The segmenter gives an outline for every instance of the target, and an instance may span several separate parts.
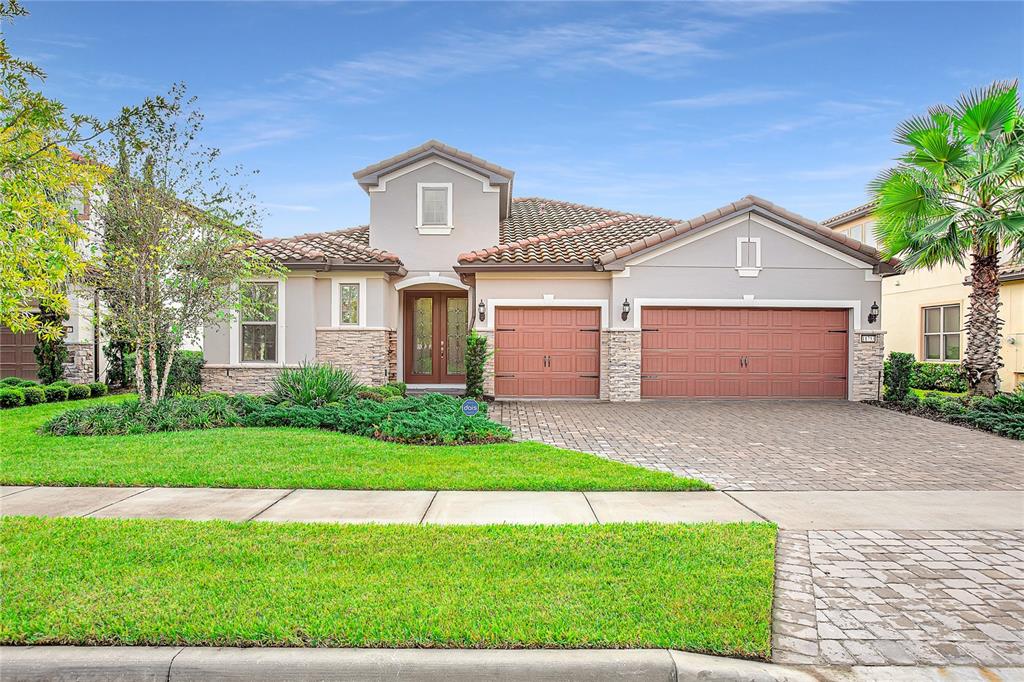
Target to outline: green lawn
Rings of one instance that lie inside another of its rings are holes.
[[[775,526],[769,524],[629,524],[558,526],[367,526],[9,517],[0,521],[0,644],[237,645],[399,647],[667,647],[719,654],[766,658],[770,651]]]
[[[60,437],[37,434],[38,427],[57,412],[102,401],[123,400],[123,395],[98,399],[24,407],[0,412],[0,484],[287,488],[497,490],[671,490],[710,489],[703,482],[610,461],[591,455],[530,442],[475,446],[408,446],[314,429],[272,428],[231,428],[124,436]]]

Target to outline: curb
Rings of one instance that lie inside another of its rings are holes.
[[[819,678],[799,670],[763,663],[665,650],[507,650],[267,648],[28,646],[24,647],[0,647],[0,676],[5,682],[101,680],[171,682],[215,679],[254,682],[285,680],[294,682],[376,680],[397,680],[423,682],[503,681],[616,680],[675,682],[718,680],[729,682],[813,682]]]

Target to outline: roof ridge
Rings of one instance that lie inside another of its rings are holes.
[[[838,222],[845,218],[851,217],[860,212],[874,207],[876,204],[876,200],[871,200],[860,205],[842,212],[820,221],[820,224],[824,226],[828,226]]]
[[[567,228],[563,228],[553,232],[533,236],[483,249],[460,253],[457,258],[458,262],[479,260],[523,246],[545,242],[557,238],[580,234],[600,229],[641,217],[630,214],[622,214],[614,217]]]

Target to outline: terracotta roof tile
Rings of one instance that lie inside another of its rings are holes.
[[[264,239],[249,247],[262,254],[284,262],[325,262],[329,259],[347,264],[401,264],[399,257],[392,253],[369,247],[369,229],[367,225],[339,230],[319,233],[311,233],[288,238]]]
[[[821,225],[828,227],[833,227],[844,223],[848,221],[862,217],[869,214],[874,208],[875,204],[873,201],[861,205],[821,221]]]
[[[353,173],[356,178],[371,174],[433,149],[459,159],[488,170],[496,174],[510,178],[514,177],[514,172],[435,139],[431,139],[424,143],[392,157],[370,165]]]

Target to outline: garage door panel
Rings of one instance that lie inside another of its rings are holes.
[[[847,334],[828,332],[845,331],[848,312],[843,310],[786,309],[700,308],[643,308],[641,322],[643,329],[641,395],[645,397],[752,398],[813,398],[846,396]]]
[[[574,334],[574,348],[578,350],[600,351],[600,335],[599,331],[591,331],[589,330],[579,331]]]
[[[525,308],[498,308],[495,315],[496,327],[507,327],[509,331],[495,331],[495,392],[497,396],[518,397],[597,397],[599,392],[600,356],[600,308],[529,307]]]

